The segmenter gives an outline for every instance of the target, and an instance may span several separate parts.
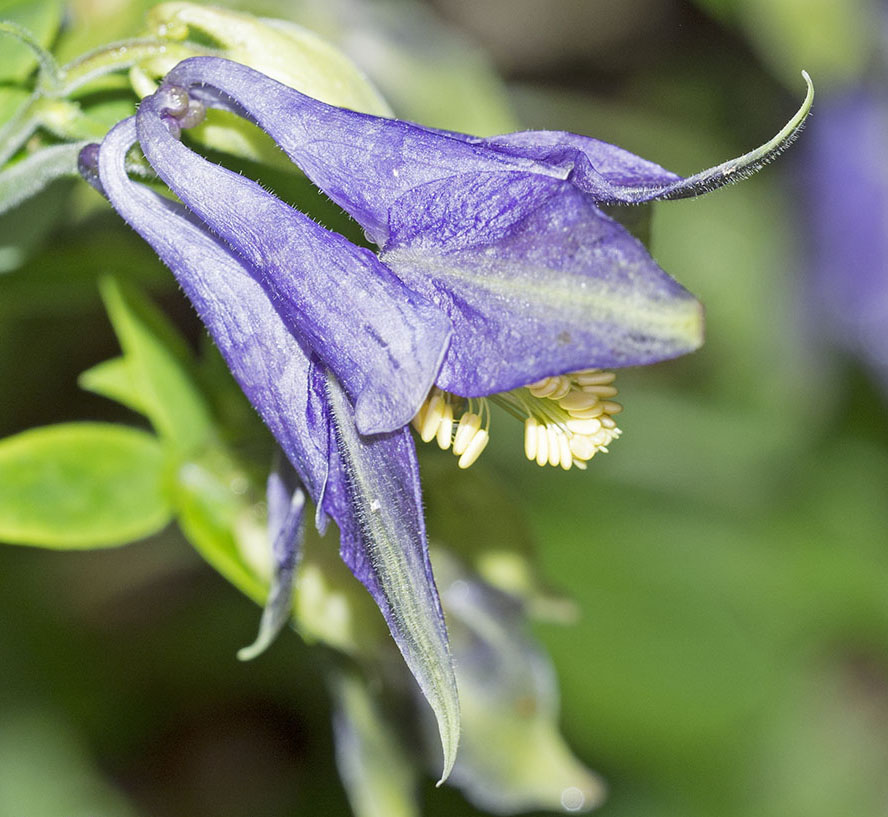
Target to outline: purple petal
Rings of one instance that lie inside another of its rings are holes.
[[[593,138],[560,131],[525,131],[478,140],[476,143],[511,156],[528,158],[553,168],[561,168],[565,177],[581,191],[590,195],[596,202],[607,203],[623,202],[626,189],[660,189],[682,181],[681,177],[624,149]]]
[[[615,367],[649,363],[677,356],[697,348],[702,340],[702,310],[697,301],[656,265],[641,244],[568,183],[528,173],[464,174],[417,188],[402,198],[392,220],[392,234],[380,257],[411,287],[433,299],[450,318],[455,332],[437,384],[464,396],[479,396],[524,385],[542,377],[588,367]]]
[[[286,461],[273,468],[268,478],[267,493],[269,539],[271,543],[273,560],[271,585],[260,623],[258,634],[253,644],[238,651],[238,657],[242,660],[250,660],[261,654],[272,642],[290,618],[293,589],[297,567],[302,548],[305,495],[295,470]]]
[[[459,733],[459,702],[444,620],[429,561],[416,454],[410,429],[366,438],[358,433],[351,404],[334,377],[327,378],[336,453],[331,463],[330,486],[326,499],[327,509],[340,526],[342,557],[357,578],[366,586],[380,608],[397,645],[436,716],[444,752],[444,778],[448,775],[454,762]]]
[[[751,175],[776,157],[797,137],[813,102],[813,88],[807,75],[808,93],[799,111],[771,141],[747,154],[684,179],[622,149],[591,138],[555,131],[529,131],[484,139],[354,112],[325,105],[246,67],[219,58],[199,57],[183,61],[167,76],[167,82],[195,87],[194,94],[210,105],[231,110],[254,121],[270,135],[317,186],[358,221],[377,244],[384,244],[388,236],[387,216],[400,195],[420,185],[458,173],[516,170],[568,180],[601,204],[623,204],[696,196]]]
[[[436,376],[449,339],[449,322],[432,304],[406,289],[370,252],[325,229],[246,178],[211,163],[189,150],[170,134],[160,112],[158,97],[143,101],[137,119],[140,144],[153,167],[190,210],[242,258],[283,313],[290,327],[337,375],[356,402],[356,413],[361,433],[387,432],[408,423],[424,400]]]
[[[885,84],[860,87],[830,100],[820,109],[806,138],[807,160],[803,166],[809,233],[807,244],[808,270],[813,288],[819,319],[811,329],[821,340],[825,333],[866,362],[888,395],[888,153],[888,94]]]
[[[551,171],[533,161],[487,149],[459,135],[428,129],[403,121],[372,116],[330,106],[306,96],[247,67],[220,58],[191,58],[180,63],[167,75],[166,82],[190,88],[192,95],[209,105],[230,109],[258,123],[323,192],[355,218],[378,245],[386,239],[389,207],[399,196],[420,184],[460,172],[512,169],[536,169],[543,174]]]
[[[130,118],[115,126],[102,143],[99,165],[101,184],[115,209],[154,249],[173,272],[215,341],[238,383],[265,422],[315,498],[321,496],[328,469],[328,419],[325,394],[316,390],[308,355],[287,328],[264,291],[232,253],[206,231],[192,221],[184,208],[129,180],[124,165],[126,152],[136,139],[135,118]]]

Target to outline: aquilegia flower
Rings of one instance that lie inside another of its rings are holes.
[[[825,335],[865,363],[884,392],[888,396],[888,155],[888,98],[884,71],[875,82],[863,83],[829,99],[821,111],[807,145],[805,180],[803,184],[807,206],[807,270],[817,309],[816,339],[823,341]]]
[[[812,97],[772,142],[745,156],[685,180],[610,144],[562,132],[531,132],[481,139],[331,107],[238,64],[217,58],[193,58],[178,64],[155,95],[82,156],[83,171],[170,267],[207,326],[239,384],[271,430],[316,506],[320,529],[331,516],[341,531],[341,555],[381,608],[394,638],[437,717],[445,754],[445,777],[453,763],[459,726],[458,702],[443,618],[428,559],[415,448],[408,425],[413,418],[423,437],[454,448],[465,468],[487,443],[488,396],[526,421],[526,453],[541,464],[582,465],[618,434],[613,417],[619,410],[609,368],[652,363],[687,353],[701,344],[702,318],[698,301],[656,265],[641,243],[600,209],[601,205],[631,204],[698,194],[752,172],[790,143],[808,112]],[[317,186],[356,220],[380,250],[378,255],[326,230],[251,181],[195,154],[179,140],[179,131],[198,122],[204,106],[226,109],[252,120],[271,135]],[[297,486],[279,524],[277,604],[267,618],[278,626],[287,603],[303,502]],[[137,140],[151,165],[183,203],[169,201],[126,177],[124,155]]]

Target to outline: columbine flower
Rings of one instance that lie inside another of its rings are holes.
[[[827,333],[868,367],[888,396],[888,161],[885,150],[888,139],[888,96],[882,75],[879,82],[864,84],[830,100],[822,109],[808,140],[805,185],[809,226],[807,271],[812,281],[818,315],[816,333],[820,340]]]
[[[316,505],[320,528],[329,514],[340,528],[342,557],[375,598],[408,665],[437,715],[445,754],[445,775],[452,766],[458,732],[458,702],[443,620],[428,560],[415,449],[407,424],[414,418],[422,436],[454,448],[467,467],[487,442],[488,395],[526,421],[526,454],[541,464],[582,464],[616,437],[613,375],[600,369],[656,362],[691,351],[701,343],[702,320],[699,302],[657,266],[642,245],[598,207],[693,195],[752,172],[793,138],[811,102],[768,144],[747,156],[684,180],[619,148],[572,134],[533,131],[482,140],[328,106],[234,62],[200,57],[177,65],[159,91],[106,137],[97,158],[93,147],[83,155],[83,165],[117,210],[155,248],[195,305],[241,386],[275,436]],[[380,249],[379,256],[327,231],[253,182],[203,159],[178,141],[179,130],[197,123],[205,104],[227,109],[253,120],[269,133],[324,192],[357,220]],[[167,200],[127,179],[123,157],[136,140],[151,164],[185,206]],[[281,530],[298,528],[302,502],[295,490]],[[279,549],[279,585],[292,571],[294,546]]]

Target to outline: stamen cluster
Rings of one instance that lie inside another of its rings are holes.
[[[590,369],[543,379],[527,386],[526,390],[533,400],[511,391],[524,405],[528,415],[525,421],[525,455],[542,467],[547,464],[569,470],[573,465],[584,470],[587,462],[599,452],[608,453],[607,446],[622,434],[613,417],[622,411],[622,405],[612,400],[619,393],[614,384],[616,374],[596,369]]]
[[[489,406],[484,398],[466,399],[449,393],[435,387],[413,420],[413,425],[424,442],[431,442],[434,438],[442,450],[452,449],[455,455],[459,456],[458,467],[464,469],[470,467],[478,458],[489,442]]]
[[[607,452],[609,444],[622,434],[613,417],[623,410],[612,398],[617,395],[614,373],[597,369],[589,369],[562,375],[548,377],[524,387],[490,396],[489,400],[525,423],[525,455],[540,466],[549,465],[567,470],[575,466],[581,469],[599,452]],[[465,399],[435,387],[412,422],[424,442],[436,441],[442,450],[452,449],[459,458],[458,467],[467,468],[477,460],[489,441],[490,406],[486,398]]]

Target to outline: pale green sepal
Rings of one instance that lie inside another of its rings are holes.
[[[152,9],[148,17],[149,27],[160,36],[176,40],[184,40],[192,29],[215,40],[224,56],[253,68],[310,96],[333,105],[380,115],[390,115],[390,110],[380,94],[363,74],[345,55],[312,32],[292,23],[264,20],[244,13],[187,3],[174,2],[161,4]]]
[[[327,392],[342,465],[347,477],[348,491],[355,515],[354,524],[360,528],[360,545],[371,576],[358,577],[376,589],[371,591],[407,664],[435,715],[444,755],[443,772],[439,785],[449,776],[455,762],[460,730],[459,699],[453,665],[436,589],[428,577],[426,544],[421,513],[411,480],[405,476],[405,469],[416,468],[415,454],[409,437],[411,464],[403,461],[404,450],[395,444],[397,434],[363,437],[357,433],[352,404],[334,377],[327,374]],[[412,475],[418,484],[418,472]]]
[[[0,172],[0,214],[12,209],[43,190],[56,179],[78,176],[77,159],[80,150],[87,142],[77,142],[45,148]]]
[[[330,672],[328,684],[334,704],[333,722],[337,765],[354,817],[419,817],[420,813],[417,800],[415,758],[409,757],[397,731],[398,720],[394,712],[386,712],[378,694],[372,692],[366,679],[356,670],[341,668]]]
[[[147,411],[132,375],[132,368],[125,357],[118,357],[100,363],[81,373],[78,379],[78,385],[83,389],[115,401],[135,411],[147,416]]]
[[[549,658],[527,634],[524,612],[515,599],[498,592],[467,572],[445,551],[436,548],[432,553],[450,631],[462,709],[462,740],[451,782],[462,789],[466,796],[485,811],[502,814],[541,810],[577,813],[592,810],[601,804],[605,796],[604,781],[575,758],[558,730],[558,686]]]
[[[125,286],[113,278],[105,278],[101,285],[102,297],[128,364],[137,400],[159,434],[174,444],[180,453],[193,452],[208,441],[212,434],[213,425],[208,407],[189,375],[189,354],[182,340],[163,315],[132,286]]]
[[[661,195],[655,196],[658,201],[691,197],[704,193],[728,183],[734,183],[747,178],[775,159],[797,139],[811,110],[814,99],[814,85],[807,71],[801,71],[807,87],[805,99],[796,113],[772,139],[759,147],[741,156],[686,178]]]
[[[0,539],[12,543],[60,549],[77,549],[119,546],[161,530],[170,521],[171,509],[167,488],[168,464],[162,445],[149,433],[120,425],[93,423],[71,423],[32,429],[0,441]]]

